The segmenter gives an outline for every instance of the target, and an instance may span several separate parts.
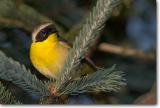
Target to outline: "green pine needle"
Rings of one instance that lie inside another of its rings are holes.
[[[42,96],[49,95],[49,91],[48,90],[47,85],[46,85],[39,80],[38,80],[36,76],[32,74],[31,73],[30,71],[26,69],[24,65],[21,65],[17,62],[12,59],[5,56],[5,54],[0,51],[0,78],[4,80],[10,81],[18,86],[22,88],[28,92],[32,94],[39,95],[37,96]]]
[[[58,80],[57,83],[58,86],[65,82],[65,81],[73,79],[75,74],[75,70],[77,66],[79,66],[81,60],[84,58],[87,51],[93,43],[93,42],[96,38],[100,31],[104,26],[105,21],[110,17],[113,9],[119,2],[121,0],[98,0],[96,5],[93,9],[92,11],[87,18],[85,23],[82,28],[75,40],[73,47],[70,52],[65,63],[64,69],[62,70]]]
[[[87,92],[92,92],[103,91],[107,92],[106,91],[110,92],[108,91],[118,91],[122,85],[126,85],[125,84],[123,77],[123,72],[119,71],[116,71],[115,69],[115,65],[111,67],[112,68],[102,70],[98,70],[98,71],[92,74],[90,74],[81,78],[77,80],[70,81],[63,84],[57,89],[59,91],[57,91],[59,95],[72,94],[72,95],[75,94]]]
[[[78,74],[75,70],[80,64],[82,59],[84,59],[85,55],[85,54],[92,44],[94,40],[95,40],[97,35],[104,26],[105,21],[110,17],[113,9],[119,2],[121,0],[99,0],[94,8],[87,18],[86,21],[77,37],[76,38],[72,49],[71,49],[64,66],[64,68],[61,73],[57,82],[57,91],[58,95],[71,94],[75,94],[87,92],[105,91],[115,91],[119,90],[121,86],[125,84],[123,76],[123,72],[115,70],[115,66],[111,67],[112,68],[102,70],[98,70],[98,71],[88,75],[80,78],[76,80],[74,79],[76,74]]]
[[[15,99],[15,97],[11,95],[11,93],[5,88],[1,82],[0,83],[0,104],[23,104],[21,103]]]

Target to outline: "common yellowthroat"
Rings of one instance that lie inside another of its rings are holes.
[[[53,24],[51,23],[45,23],[34,30],[32,34],[32,42],[30,50],[30,58],[32,63],[37,70],[42,74],[49,78],[52,78],[57,79],[58,76],[62,69],[70,48],[72,47],[70,43],[69,45],[68,42],[60,37],[57,30]],[[96,67],[89,58],[85,60],[94,68]]]

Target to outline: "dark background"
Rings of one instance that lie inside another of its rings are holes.
[[[151,96],[156,94],[156,91],[150,92],[150,90],[155,90],[156,88],[156,31],[157,27],[156,16],[156,0],[122,0],[121,5],[114,10],[111,18],[106,22],[106,26],[102,31],[98,39],[93,47],[90,55],[95,64],[101,67],[108,67],[116,63],[118,69],[125,72],[125,77],[127,85],[123,87],[119,92],[104,93],[104,92],[88,94],[81,94],[78,96],[70,96],[69,103],[74,104],[132,104],[140,102],[146,100],[144,98],[135,102],[136,99],[145,94],[150,93],[150,101],[143,104],[156,103],[156,100],[152,99]],[[15,0],[18,5],[25,4],[33,8],[42,15],[54,20],[60,27],[62,31],[61,33],[65,39],[69,39],[72,43],[74,39],[73,36],[76,36],[85,18],[94,5],[97,0]],[[30,62],[29,55],[29,49],[31,42],[31,30],[26,30],[25,27],[11,26],[2,22],[0,16],[0,50],[4,51],[7,56],[11,57],[16,60],[23,64],[28,68],[31,69],[32,73],[36,74],[38,78],[43,80],[46,78],[36,71],[33,67]],[[153,59],[143,58],[135,56],[126,56],[122,54],[116,54],[98,50],[98,47],[102,43],[107,43],[118,46],[130,49],[134,49],[143,51],[145,55],[147,53],[151,53],[155,56]],[[14,85],[9,82],[3,81],[5,84],[17,98],[21,100],[26,104],[37,103],[37,97],[28,95],[26,92]],[[12,17],[13,13],[8,17]],[[1,11],[4,8],[0,8]]]

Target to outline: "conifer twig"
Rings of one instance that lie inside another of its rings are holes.
[[[49,93],[47,85],[46,85],[39,80],[38,80],[36,76],[32,74],[31,73],[30,71],[26,69],[24,65],[21,65],[17,62],[12,59],[5,56],[5,54],[0,51],[0,77],[1,79],[13,82],[13,83],[22,88],[28,92],[36,95],[41,96],[49,95],[51,93]]]
[[[21,103],[15,99],[15,97],[11,95],[11,93],[5,88],[1,82],[0,83],[0,104],[23,104]]]
[[[75,94],[87,92],[91,92],[106,91],[104,92],[109,91],[118,91],[120,88],[120,86],[125,85],[124,81],[125,79],[123,77],[123,72],[115,70],[115,65],[114,65],[110,68],[102,70],[97,70],[99,71],[92,73],[94,74],[89,74],[76,80],[71,81],[67,82],[61,86],[60,87],[57,92],[59,94],[57,95]]]
[[[155,105],[157,102],[157,90],[156,83],[154,83],[150,91],[140,96],[136,99],[134,100],[133,104],[143,105],[150,104],[150,105],[153,104]]]
[[[96,5],[93,9],[93,10],[89,15],[89,16],[86,20],[86,21],[77,37],[76,38],[73,47],[70,52],[65,63],[64,69],[61,72],[61,74],[57,83],[58,86],[65,82],[67,80],[69,80],[73,78],[75,73],[73,70],[80,64],[81,58],[82,60],[85,56],[86,51],[89,49],[97,35],[103,27],[105,22],[111,15],[113,9],[119,2],[119,0],[98,0]]]
[[[31,7],[27,5],[22,2],[23,3],[18,3],[18,1],[16,0],[0,0],[0,24],[2,24],[6,26],[13,27],[17,27],[22,28],[26,30],[31,32],[33,29],[43,23],[47,22],[51,22],[55,24],[58,29],[58,30],[62,31],[62,28],[52,20],[45,16],[44,16],[37,11]]]
[[[136,57],[149,60],[155,60],[156,57],[155,57],[154,53],[146,53],[141,50],[131,48],[127,48],[120,46],[110,44],[106,43],[101,43],[98,48],[99,50],[105,52],[109,53],[118,54],[123,56]]]

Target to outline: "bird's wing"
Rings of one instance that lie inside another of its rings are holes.
[[[72,48],[73,44],[72,46],[72,43],[71,43],[65,39],[61,37],[58,38],[60,44],[68,48]]]
[[[97,70],[97,67],[94,63],[90,58],[91,57],[85,56],[85,58],[81,60],[83,61],[81,61],[83,65],[84,62],[91,66],[94,70]],[[73,46],[73,44],[63,38],[59,36],[59,43],[64,46],[68,48],[72,48]]]

